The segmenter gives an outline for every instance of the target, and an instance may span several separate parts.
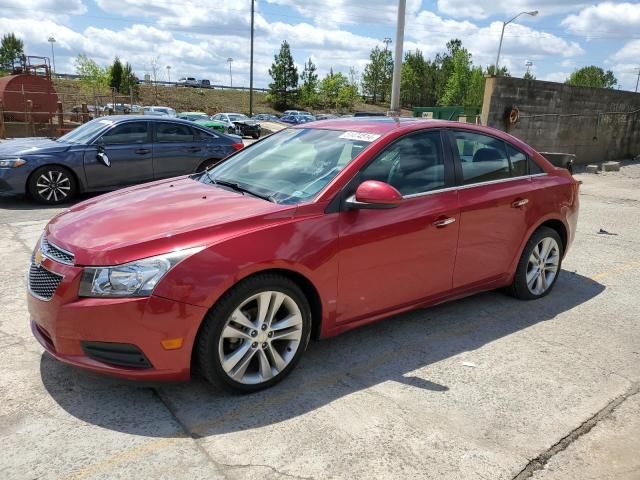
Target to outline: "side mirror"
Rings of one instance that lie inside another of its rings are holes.
[[[403,199],[399,191],[389,184],[379,181],[369,180],[360,184],[357,189],[355,194],[346,200],[346,204],[348,208],[361,209],[382,209],[393,208],[399,205]]]
[[[102,144],[98,144],[97,147],[97,152],[96,156],[97,160],[104,164],[106,167],[110,167],[111,163],[106,153],[105,152],[104,145]]]

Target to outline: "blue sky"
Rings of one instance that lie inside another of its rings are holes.
[[[50,55],[48,37],[55,37],[56,68],[59,72],[74,73],[73,60],[81,52],[104,64],[109,63],[115,55],[131,63],[140,77],[156,69],[158,79],[167,80],[169,65],[172,81],[184,75],[210,79],[214,83],[229,83],[228,56],[234,59],[232,66],[234,84],[248,86],[250,0],[227,2],[203,0],[23,0],[19,5],[13,0],[0,0],[0,33],[12,31],[24,40],[28,55]],[[452,38],[460,38],[473,55],[474,63],[485,66],[495,62],[502,21],[522,11],[540,10],[537,17],[523,16],[507,27],[501,60],[516,77],[524,73],[527,59],[533,62],[532,70],[539,80],[563,81],[577,67],[594,64],[614,71],[623,89],[634,90],[640,63],[640,2],[590,2],[572,0],[408,0],[405,51],[419,49],[429,58],[444,50],[446,42]],[[362,73],[371,48],[382,43],[385,37],[395,38],[396,2],[386,0],[260,0],[256,4],[256,86],[266,86],[269,80],[268,69],[282,40],[288,40],[300,70],[305,60],[311,56],[322,75],[331,69],[347,73],[351,67]]]

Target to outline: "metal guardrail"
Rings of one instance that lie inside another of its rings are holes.
[[[231,86],[219,84],[211,84],[209,87],[184,85],[184,88],[191,88],[214,89],[232,90],[249,91],[250,87],[245,87]],[[159,81],[161,80],[153,81],[138,80],[140,85],[158,85],[183,87],[182,83],[177,82]],[[69,74],[63,74],[57,73],[53,75],[56,78],[75,80],[81,79],[81,75]],[[254,87],[253,90],[260,92],[268,92],[268,89],[264,88],[258,88]]]

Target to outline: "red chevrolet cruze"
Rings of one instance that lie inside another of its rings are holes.
[[[552,289],[560,272],[562,259],[574,237],[578,211],[578,184],[566,170],[555,168],[536,151],[510,135],[485,127],[450,122],[380,118],[330,120],[287,129],[268,137],[203,173],[128,188],[82,202],[50,220],[35,250],[28,273],[28,302],[33,334],[51,355],[72,365],[133,379],[187,379],[196,362],[206,378],[216,385],[246,392],[271,386],[286,376],[300,359],[311,337],[325,338],[393,314],[500,287],[525,300],[541,298]]]

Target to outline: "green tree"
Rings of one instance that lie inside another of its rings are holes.
[[[339,96],[341,89],[348,85],[347,77],[339,72],[335,74],[331,68],[329,73],[324,77],[320,83],[320,97],[324,106],[330,108],[339,108]]]
[[[298,72],[293,60],[288,42],[283,40],[279,53],[274,56],[274,62],[269,70],[269,74],[273,80],[269,85],[269,97],[276,108],[285,109],[292,105],[295,102],[298,88]]]
[[[382,50],[377,45],[370,53],[370,61],[365,67],[362,79],[362,89],[364,94],[371,96],[374,104],[379,100],[384,102],[386,97],[390,93],[393,67],[393,62],[391,52],[387,49]]]
[[[15,59],[24,53],[24,46],[23,41],[16,37],[14,33],[8,33],[3,36],[0,45],[0,70],[6,71],[10,71],[12,70]]]
[[[447,106],[463,105],[470,84],[471,72],[471,55],[465,48],[459,48],[453,53],[451,72],[439,104]]]
[[[495,69],[495,65],[491,65],[487,67],[486,74],[490,76],[497,76],[510,77],[511,75],[506,66],[503,66],[499,67],[498,71],[498,75],[495,74],[496,70]]]
[[[482,67],[473,67],[470,73],[468,90],[463,102],[463,105],[468,108],[476,108],[481,109],[483,104],[485,83],[485,79]]]
[[[121,87],[120,88],[120,93],[127,95],[132,95],[135,97],[139,97],[139,91],[138,78],[134,73],[131,65],[127,62],[123,67]]]
[[[574,71],[566,81],[567,84],[577,86],[593,87],[611,89],[615,86],[618,82],[612,71],[608,70],[605,72],[602,68],[592,65]]]
[[[531,80],[535,80],[536,78],[530,71],[526,71],[524,75],[523,74],[523,79]]]
[[[81,77],[80,81],[89,89],[94,92],[102,90],[109,86],[109,74],[108,69],[100,66],[93,60],[88,57],[84,54],[79,54],[75,60],[75,69],[77,74]]]
[[[123,81],[123,66],[119,58],[116,56],[112,65],[109,70],[109,82],[110,86],[117,92],[121,92],[121,88]]]
[[[314,106],[318,100],[318,76],[316,72],[317,68],[310,58],[305,63],[301,78],[302,84],[300,90],[300,102],[306,106]]]

